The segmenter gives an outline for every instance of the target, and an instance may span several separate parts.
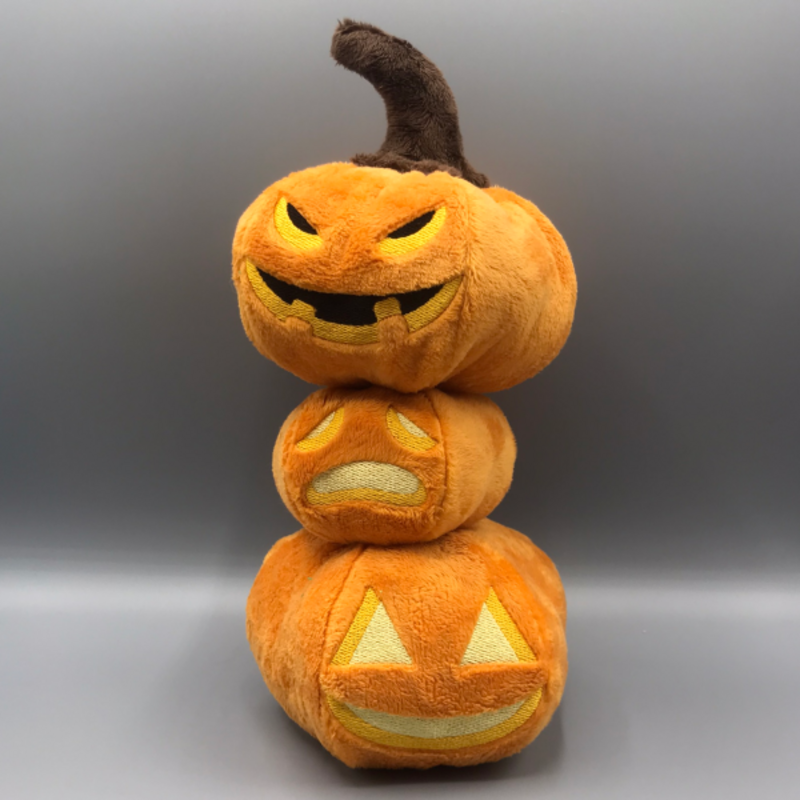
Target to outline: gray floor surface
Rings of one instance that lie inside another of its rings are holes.
[[[0,574],[0,797],[4,800],[154,798],[302,798],[382,795],[396,797],[425,796],[575,798],[792,798],[800,796],[800,592],[796,580],[742,584],[706,580],[645,582],[565,580],[570,602],[569,639],[571,668],[563,705],[541,737],[518,756],[483,767],[397,772],[350,771],[286,718],[261,681],[243,634],[243,607],[250,579],[242,576],[28,573],[17,569]]]

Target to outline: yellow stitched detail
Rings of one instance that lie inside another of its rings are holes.
[[[380,601],[377,607],[350,659],[349,664],[378,664],[411,665],[412,661],[385,609],[384,604]]]
[[[514,663],[519,662],[518,656],[484,601],[469,642],[460,663],[464,665],[499,663]]]
[[[404,446],[415,451],[427,451],[436,445],[436,441],[423,430],[397,410],[390,406],[387,411],[386,416],[387,427],[393,436]]]
[[[394,464],[375,461],[355,461],[338,465],[314,477],[311,485],[320,493],[331,493],[343,490],[368,488],[406,495],[412,494],[419,489],[420,482],[416,475],[408,470]]]
[[[344,408],[339,408],[325,417],[325,418],[301,440],[297,443],[296,447],[300,450],[305,452],[320,449],[331,441],[339,431],[343,420],[344,412]]]
[[[386,318],[393,316],[401,315],[402,313],[399,301],[396,297],[390,296],[377,301],[374,306],[374,310],[377,320],[380,321]]]
[[[404,315],[410,332],[414,332],[427,325],[435,319],[447,308],[454,297],[461,283],[461,276],[457,276],[443,286],[440,291],[423,305],[415,310]]]
[[[378,247],[383,254],[395,256],[405,254],[420,248],[434,237],[443,226],[446,219],[446,207],[441,207],[436,211],[429,223],[412,235],[400,238],[386,238],[379,242]]]
[[[490,589],[489,595],[486,601],[486,606],[516,654],[520,662],[533,662],[537,661],[535,654],[522,636],[518,628],[506,610],[500,602],[494,590]]]
[[[410,495],[405,495],[386,491],[367,488],[350,489],[327,493],[322,493],[309,486],[306,493],[307,500],[312,505],[328,505],[338,503],[361,501],[361,502],[378,503],[407,507],[419,506],[423,504],[427,497],[425,486],[421,485],[417,491]]]
[[[254,292],[261,302],[282,322],[289,317],[296,317],[309,323],[315,336],[331,341],[352,344],[366,344],[378,342],[377,324],[357,326],[329,322],[317,319],[315,311],[312,306],[297,299],[291,304],[284,301],[269,288],[261,278],[256,267],[251,261],[246,260],[246,269],[249,280]]]
[[[248,259],[245,265],[249,281],[254,292],[261,302],[276,316],[283,321],[288,314],[290,306],[278,297],[265,283],[260,276],[255,265]]]
[[[306,489],[306,496],[311,505],[325,505],[339,502],[358,501],[379,502],[402,506],[418,506],[426,499],[427,494],[424,486],[416,475],[408,470],[393,464],[371,461],[358,461],[338,465],[314,477]]]
[[[353,654],[362,638],[380,602],[376,594],[372,588],[368,588],[360,607],[333,659],[331,664],[342,666],[349,664]]]
[[[522,703],[513,715],[498,724],[488,728],[471,733],[435,738],[428,738],[384,730],[371,724],[360,717],[345,704],[327,695],[327,701],[333,715],[347,730],[364,739],[388,746],[411,749],[432,750],[448,750],[480,745],[496,740],[510,733],[529,719],[539,705],[543,692],[540,688]],[[469,717],[462,717],[465,727],[468,726]],[[373,711],[372,718],[378,717]]]
[[[266,308],[283,323],[288,317],[295,317],[306,322],[311,326],[313,335],[329,341],[357,345],[371,344],[378,341],[378,322],[365,325],[350,325],[318,319],[314,307],[296,298],[291,304],[284,301],[268,287],[259,274],[257,267],[248,259],[244,265],[253,291]],[[437,294],[421,307],[403,316],[406,321],[409,332],[413,333],[431,322],[445,310],[455,295],[462,278],[458,276],[444,285]],[[375,307],[376,318],[383,319],[389,316],[394,316],[399,308],[399,301],[394,297],[388,297],[376,302]]]
[[[294,225],[289,216],[287,207],[288,203],[286,198],[282,197],[275,206],[274,217],[275,228],[283,239],[298,249],[306,251],[315,249],[322,245],[322,238],[317,234],[311,234],[301,230]]]

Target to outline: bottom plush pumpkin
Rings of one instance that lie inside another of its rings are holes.
[[[548,722],[561,698],[567,671],[565,632],[566,609],[562,585],[552,561],[524,535],[486,519],[427,543],[386,547],[357,544],[337,546],[302,531],[278,541],[267,556],[252,588],[247,607],[247,634],[258,665],[270,690],[291,718],[319,740],[335,756],[351,767],[424,768],[442,764],[467,765],[496,760],[515,753],[532,741]]]

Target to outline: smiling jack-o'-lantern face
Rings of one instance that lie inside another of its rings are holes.
[[[279,542],[267,557],[252,590],[248,605],[248,637],[267,684],[289,714],[334,754],[351,766],[426,767],[438,764],[463,765],[498,759],[516,752],[538,735],[559,703],[566,674],[565,613],[562,587],[552,563],[524,536],[486,520],[428,543],[401,547],[333,546],[302,532]]]
[[[310,532],[332,541],[395,544],[430,540],[467,522],[485,517],[505,496],[511,480],[516,451],[513,436],[501,410],[486,397],[446,394],[436,389],[410,396],[374,387],[363,390],[328,389],[312,394],[286,421],[276,443],[273,465],[276,484],[288,508]]]

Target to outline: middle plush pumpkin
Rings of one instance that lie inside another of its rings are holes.
[[[277,488],[288,508],[309,532],[334,542],[362,542],[385,545],[427,541],[488,515],[504,497],[511,482],[516,451],[513,435],[502,411],[488,398],[472,395],[450,395],[435,389],[408,395],[377,387],[362,390],[328,389],[311,394],[288,418],[279,435],[272,461]]]

